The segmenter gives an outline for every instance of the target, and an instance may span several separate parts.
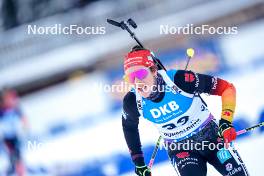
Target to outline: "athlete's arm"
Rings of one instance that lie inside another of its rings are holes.
[[[184,91],[190,93],[196,93],[194,92],[202,93],[206,93],[212,95],[216,95],[221,96],[222,100],[222,119],[232,122],[236,104],[236,90],[233,84],[232,84],[225,80],[215,77],[208,75],[196,73],[192,72],[193,71],[178,70],[175,75],[174,77],[174,81],[177,86]]]
[[[123,130],[126,142],[130,152],[131,156],[132,159],[135,164],[136,165],[141,166],[145,165],[143,153],[141,147],[141,143],[138,129],[139,119],[140,114],[139,114],[136,103],[136,97],[134,93],[130,92],[128,92],[124,98],[123,101],[123,107],[122,122]]]

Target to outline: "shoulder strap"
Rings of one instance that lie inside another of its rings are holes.
[[[194,96],[194,94],[191,94],[186,92],[182,90],[177,86],[176,85],[170,78],[166,72],[166,71],[163,70],[159,70],[158,72],[162,77],[165,82],[171,89],[174,93],[179,93],[184,96],[191,98],[195,97]]]
[[[143,118],[143,108],[142,101],[142,97],[135,88],[134,91],[134,92],[136,96],[136,100],[137,108],[139,113]]]

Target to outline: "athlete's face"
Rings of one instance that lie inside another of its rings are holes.
[[[8,90],[9,91],[5,91],[2,96],[2,104],[3,106],[8,108],[12,108],[16,106],[17,106],[18,100],[16,95],[15,92]]]
[[[155,77],[157,74],[157,70],[151,71],[150,68],[142,66],[133,66],[126,70],[125,75],[127,80],[130,84],[134,85],[137,90],[142,97],[147,98],[150,94],[153,86],[155,82]]]

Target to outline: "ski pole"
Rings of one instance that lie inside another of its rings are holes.
[[[154,163],[155,158],[157,154],[160,143],[160,142],[162,138],[160,135],[157,141],[156,145],[153,152],[151,156],[151,158],[149,162],[148,167],[151,169]]]
[[[186,62],[185,71],[187,69],[191,58],[194,56],[194,52],[193,48],[188,48],[186,52],[188,57],[187,64]]]
[[[155,158],[157,154],[158,149],[160,144],[160,142],[162,138],[160,135],[157,141],[156,145],[153,152],[148,166],[149,166],[150,170],[152,166],[153,166]],[[238,136],[239,135],[243,134],[249,131],[251,131],[257,128],[264,126],[264,122],[262,122],[258,124],[251,127],[246,128],[242,130],[240,130],[236,132]]]
[[[239,131],[237,131],[237,135],[240,135],[252,130],[253,130],[260,127],[264,126],[264,122],[262,122],[258,124],[251,127],[249,127]]]

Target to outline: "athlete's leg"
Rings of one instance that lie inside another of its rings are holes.
[[[203,157],[196,152],[195,151],[173,150],[169,150],[168,153],[169,156],[172,164],[178,176],[191,176],[195,175],[196,176],[206,176],[207,170],[206,162]]]
[[[20,147],[19,142],[17,137],[13,137],[15,138],[7,139],[5,141],[6,145],[8,149],[9,156],[10,162],[11,168],[10,166],[9,173],[17,172],[18,176],[20,176],[24,175],[24,168],[23,163],[21,158]]]
[[[233,176],[247,176],[249,175],[244,163],[238,153],[233,147],[229,147],[228,149],[222,148],[223,149],[213,151],[211,157],[209,157],[208,162],[214,166],[216,170],[222,174],[222,175]]]
[[[210,149],[209,146],[206,151],[203,151],[205,155],[201,154],[206,158],[207,158],[208,162],[215,167],[215,169],[223,175],[228,176],[247,176],[249,175],[245,166],[245,165],[238,154],[236,150],[232,147],[228,147],[228,149],[225,148],[224,144],[223,139],[219,137],[217,133],[218,129],[218,128],[217,124],[211,124],[214,125],[211,135],[210,134],[211,138],[209,140],[210,143],[214,144],[214,149]]]
[[[13,139],[4,139],[4,142],[6,146],[8,154],[9,160],[9,162],[10,166],[9,164],[8,174],[11,174],[15,172],[15,158],[13,152],[14,154],[14,143]]]

